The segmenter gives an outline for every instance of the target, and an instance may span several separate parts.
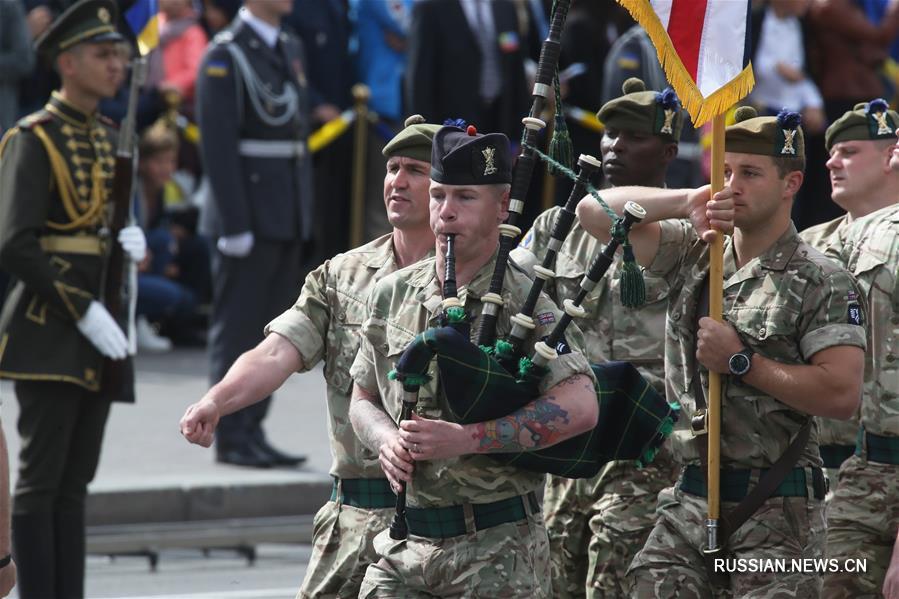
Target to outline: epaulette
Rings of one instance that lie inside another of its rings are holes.
[[[22,130],[30,130],[34,125],[50,122],[53,117],[48,111],[42,109],[20,119],[15,126]]]

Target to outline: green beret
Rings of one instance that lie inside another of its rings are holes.
[[[406,157],[426,162],[430,162],[432,141],[436,132],[441,127],[438,125],[425,123],[424,118],[419,115],[414,115],[406,119],[404,128],[383,147],[382,154],[386,157],[399,156]]]
[[[443,126],[436,132],[433,143],[431,158],[431,179],[437,182],[452,185],[477,185],[511,183],[511,148],[508,138],[500,133],[479,134],[473,126],[468,126],[465,131],[456,126]]]
[[[896,137],[896,130],[899,125],[899,113],[889,109],[887,103],[882,99],[875,99],[870,102],[856,104],[853,110],[848,111],[828,127],[825,134],[825,147],[829,152],[835,144],[845,141],[867,141],[883,139],[891,139]]]
[[[125,39],[116,29],[118,18],[118,10],[114,0],[80,0],[56,18],[35,43],[37,53],[50,62],[60,53],[80,43],[89,42],[96,43],[110,41],[121,41]]]
[[[775,117],[758,117],[755,108],[744,106],[737,109],[735,116],[736,123],[726,128],[725,141],[725,151],[730,152],[764,155],[775,157],[805,157],[804,136],[801,126],[801,116],[795,112],[783,110]]]
[[[660,92],[648,90],[642,80],[635,78],[628,78],[622,86],[623,95],[608,102],[597,112],[597,117],[605,126],[623,130],[647,133],[664,137],[674,141],[679,141],[684,122],[684,115],[675,92],[669,87]]]

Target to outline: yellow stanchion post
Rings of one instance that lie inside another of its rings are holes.
[[[370,97],[370,89],[363,84],[357,84],[351,89],[355,104],[354,109],[356,114],[355,123],[352,177],[351,218],[350,239],[351,247],[362,246],[364,233],[366,153],[367,148],[368,126],[368,101]]]

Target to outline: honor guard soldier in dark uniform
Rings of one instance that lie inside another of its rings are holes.
[[[63,13],[36,43],[40,56],[55,66],[63,82],[43,109],[24,118],[0,141],[0,267],[12,274],[13,281],[0,322],[0,377],[13,380],[20,409],[18,428],[22,441],[12,519],[14,555],[19,575],[20,598],[83,597],[85,542],[85,501],[87,486],[95,474],[111,401],[133,401],[133,379],[124,329],[101,303],[108,259],[115,242],[105,234],[111,218],[111,194],[117,134],[96,111],[100,99],[113,96],[124,78],[124,65],[118,45],[123,38],[116,30],[117,10],[113,0],[82,0]],[[139,227],[125,227],[117,238],[132,261],[142,260],[147,245]],[[110,368],[104,360],[123,373],[117,385],[105,384],[103,374]]]
[[[280,29],[280,19],[291,11],[292,0],[247,0],[230,27],[215,37],[203,59],[197,83],[197,110],[200,124],[202,156],[211,187],[211,197],[203,217],[206,230],[216,240],[213,258],[214,303],[210,342],[211,384],[220,381],[237,357],[263,340],[264,325],[291,305],[300,291],[303,242],[311,238],[313,200],[310,163],[305,143],[308,132],[307,86],[299,40]],[[269,445],[260,426],[270,403],[270,398],[222,419],[216,434],[217,461],[247,466],[296,465],[306,458],[285,455]]]

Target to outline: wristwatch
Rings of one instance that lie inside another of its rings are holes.
[[[744,347],[742,350],[734,354],[730,357],[728,362],[730,373],[737,377],[741,377],[747,374],[751,368],[752,364],[752,357],[755,352],[750,347]]]

